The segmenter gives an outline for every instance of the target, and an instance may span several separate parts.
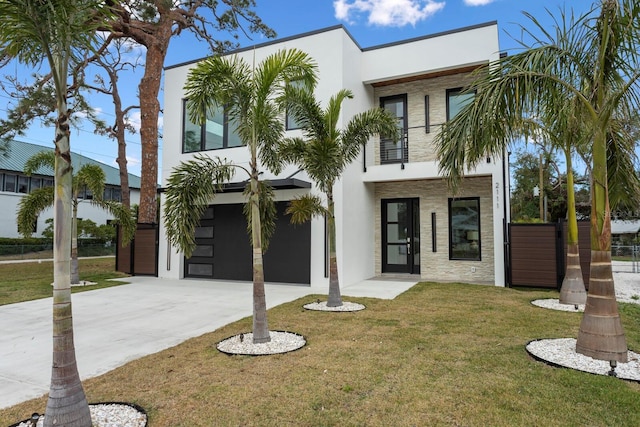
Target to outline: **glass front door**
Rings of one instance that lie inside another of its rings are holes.
[[[394,272],[416,274],[420,274],[420,249],[419,226],[419,200],[415,199],[398,199],[382,200],[382,272]]]

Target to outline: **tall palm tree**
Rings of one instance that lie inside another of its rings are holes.
[[[51,1],[29,0],[3,0],[0,4],[0,58],[14,58],[33,67],[45,63],[49,68],[55,88],[57,116],[55,130],[56,159],[55,165],[54,230],[53,346],[53,356],[51,385],[46,409],[45,426],[62,425],[71,427],[91,425],[90,412],[78,373],[74,347],[70,284],[71,208],[71,196],[72,186],[69,121],[69,112],[67,106],[67,95],[70,66],[75,60],[78,49],[89,48],[93,40],[97,23],[109,14],[111,2],[96,0],[65,0]]]
[[[262,343],[270,341],[266,312],[263,260],[264,239],[273,228],[265,213],[274,213],[270,188],[259,180],[260,167],[264,167],[276,174],[280,172],[284,164],[278,156],[277,144],[283,139],[284,128],[283,117],[285,88],[289,82],[296,81],[309,88],[314,87],[316,80],[316,65],[306,53],[296,49],[278,51],[256,65],[251,65],[237,56],[227,57],[214,56],[196,65],[187,78],[185,92],[190,119],[195,123],[204,123],[208,113],[224,108],[230,123],[250,152],[250,163],[248,168],[201,156],[183,164],[174,171],[168,181],[165,206],[165,224],[169,241],[179,247],[187,257],[191,255],[194,245],[194,231],[206,207],[223,181],[228,181],[233,174],[233,169],[245,171],[250,179],[245,193],[249,197],[245,211],[250,232],[253,254],[253,343]]]
[[[341,90],[329,100],[327,107],[323,110],[310,91],[291,85],[288,89],[288,111],[295,119],[302,129],[304,137],[287,139],[281,148],[283,158],[300,166],[314,181],[326,198],[326,208],[318,196],[309,194],[293,200],[287,210],[293,223],[300,223],[310,220],[314,215],[325,216],[327,221],[329,248],[329,290],[327,306],[334,307],[342,305],[339,283],[336,249],[336,241],[335,204],[333,194],[334,185],[345,169],[358,155],[373,134],[392,135],[398,134],[397,121],[382,108],[372,109],[354,116],[342,130],[337,127],[343,100],[354,98],[350,90]]]
[[[537,116],[563,111],[567,106],[567,100],[576,99],[584,131],[589,133],[592,178],[591,239],[591,263],[589,291],[576,345],[576,352],[598,359],[623,362],[627,360],[627,346],[617,307],[611,265],[611,237],[609,187],[607,164],[608,149],[607,140],[615,121],[616,111],[632,111],[640,99],[638,87],[639,71],[638,51],[640,7],[634,0],[602,0],[596,8],[584,15],[567,20],[564,13],[556,23],[554,35],[545,30],[534,17],[529,16],[536,28],[544,37],[535,39],[535,45],[524,51],[502,59],[486,68],[476,83],[477,97],[453,120],[446,125],[437,140],[441,171],[457,185],[466,168],[474,168],[486,154],[501,154],[516,130],[513,126],[528,115]],[[629,171],[616,176],[629,179],[636,175]],[[619,162],[621,167],[632,162]]]
[[[105,174],[102,168],[94,164],[83,164],[72,177],[72,228],[70,280],[72,284],[79,283],[77,226],[78,206],[80,202],[80,192],[87,188],[93,196],[91,203],[100,207],[114,216],[123,231],[123,245],[131,240],[136,227],[134,218],[130,210],[120,203],[112,201],[105,201],[102,197],[104,192]],[[54,187],[43,187],[33,191],[21,199],[18,208],[17,224],[19,232],[28,238],[32,233],[32,226],[41,212],[54,205]],[[55,153],[51,151],[41,151],[27,160],[24,170],[25,174],[30,175],[37,172],[43,165],[53,170],[55,163]]]

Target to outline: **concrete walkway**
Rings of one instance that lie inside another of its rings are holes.
[[[247,282],[234,282],[195,280],[169,280],[146,277],[132,277],[125,280],[131,284],[75,294],[72,296],[76,353],[80,375],[84,379],[100,375],[137,358],[174,346],[188,339],[211,331],[252,314],[252,284]],[[48,393],[51,372],[52,336],[52,299],[45,299],[0,306],[0,409]],[[413,286],[417,281],[385,280],[376,279],[342,287],[343,296],[391,299]],[[288,285],[270,285],[265,286],[268,308],[311,294],[327,294],[328,288]],[[276,330],[278,325],[269,325]]]

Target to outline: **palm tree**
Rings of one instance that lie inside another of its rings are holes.
[[[369,110],[353,117],[343,130],[337,128],[342,102],[354,96],[350,90],[341,90],[329,100],[327,107],[323,110],[311,92],[291,85],[288,91],[288,110],[302,129],[305,138],[288,138],[281,148],[283,158],[300,166],[314,181],[326,198],[326,208],[318,196],[309,194],[293,200],[287,210],[291,217],[291,223],[300,223],[310,220],[312,216],[325,216],[327,221],[329,248],[329,290],[327,306],[334,307],[342,305],[339,283],[336,249],[335,208],[333,193],[334,186],[344,170],[356,158],[371,136],[375,134],[394,135],[398,132],[396,120],[383,109],[378,108]]]
[[[547,32],[531,15],[532,22],[547,40],[537,38],[533,47],[486,67],[475,84],[478,96],[457,117],[446,125],[437,140],[441,171],[450,178],[454,186],[459,183],[465,168],[474,168],[486,154],[501,154],[509,140],[517,133],[517,124],[526,116],[538,117],[562,112],[567,106],[567,100],[575,99],[583,131],[589,133],[592,178],[591,239],[591,265],[589,291],[576,345],[576,352],[598,359],[622,362],[627,361],[627,346],[617,307],[611,265],[611,238],[607,139],[616,121],[615,114],[621,111],[632,111],[638,103],[638,49],[640,8],[634,0],[603,0],[597,8],[568,22],[563,12],[554,34]],[[630,178],[635,175],[629,171],[624,174],[616,174],[618,178]],[[619,168],[634,162],[618,162]]]
[[[68,0],[50,1],[28,0],[3,0],[0,4],[0,58],[14,58],[28,65],[37,66],[44,62],[48,65],[55,86],[57,116],[55,130],[56,159],[55,164],[54,233],[53,345],[53,356],[51,385],[46,411],[45,426],[62,425],[71,427],[91,425],[90,412],[78,373],[74,347],[70,284],[71,208],[71,195],[72,187],[69,120],[70,113],[67,107],[67,94],[70,65],[79,49],[90,47],[95,34],[96,24],[109,14],[109,2],[98,0]]]
[[[78,170],[76,174],[72,176],[72,230],[71,253],[71,266],[70,279],[72,284],[79,283],[78,259],[77,220],[78,206],[80,202],[80,192],[87,188],[93,196],[91,203],[100,207],[114,216],[123,231],[123,245],[132,239],[135,228],[135,221],[130,210],[120,203],[112,201],[104,201],[102,197],[104,192],[105,174],[102,168],[94,164],[84,164]],[[18,231],[26,237],[30,236],[32,232],[32,226],[41,212],[53,205],[55,196],[53,187],[43,187],[33,191],[21,199],[19,204],[17,221],[18,225]],[[51,151],[41,151],[27,160],[24,170],[25,174],[30,175],[37,172],[43,166],[53,169],[55,162],[55,153]]]
[[[536,119],[525,118],[522,122],[522,130],[524,135],[535,134],[542,137],[541,143],[547,143],[554,149],[558,148],[564,153],[567,179],[567,261],[565,267],[565,272],[560,292],[559,303],[573,305],[585,304],[587,297],[580,261],[578,234],[578,226],[575,201],[575,190],[572,157],[575,151],[582,152],[586,150],[584,146],[588,137],[581,125],[579,106],[575,98],[566,102],[566,107],[558,111],[549,111]],[[551,91],[547,96],[552,96]],[[565,94],[557,94],[558,97]]]
[[[223,108],[240,138],[250,151],[250,163],[248,168],[201,156],[183,164],[174,171],[168,181],[165,208],[165,223],[169,242],[178,246],[189,258],[194,247],[194,231],[207,205],[214,196],[221,183],[230,179],[234,169],[244,170],[248,174],[249,184],[244,192],[248,197],[248,203],[245,207],[253,252],[253,343],[262,343],[270,341],[266,312],[266,302],[264,288],[263,250],[270,231],[273,231],[273,221],[268,219],[274,213],[271,189],[259,179],[261,165],[276,174],[282,170],[283,162],[277,153],[277,145],[283,137],[284,127],[282,116],[284,109],[284,91],[289,82],[296,81],[311,89],[316,81],[316,66],[308,55],[300,50],[280,50],[269,56],[256,66],[252,66],[236,56],[230,57],[214,56],[196,65],[189,75],[185,87],[190,118],[193,123],[204,123],[207,113]]]

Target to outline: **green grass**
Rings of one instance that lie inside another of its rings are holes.
[[[475,285],[420,283],[394,300],[344,298],[367,305],[365,310],[353,313],[333,313],[306,311],[301,306],[322,296],[312,295],[268,310],[270,329],[295,331],[307,337],[307,346],[289,354],[257,357],[224,355],[215,349],[217,341],[251,329],[250,317],[166,350],[138,359],[99,377],[83,382],[89,402],[120,401],[137,403],[148,411],[151,427],[178,426],[563,426],[640,426],[640,384],[545,365],[530,358],[523,347],[534,338],[576,337],[580,320],[579,313],[559,312],[531,306],[532,299],[558,297],[557,292],[527,291]],[[629,349],[640,350],[640,305],[619,304]],[[44,396],[0,411],[0,426],[26,418],[34,411],[44,411],[46,400]]]
[[[48,297],[52,297],[53,267],[52,261],[0,264],[0,305],[8,304],[25,301]],[[97,283],[96,285],[73,287],[72,292],[82,292],[90,290],[120,285],[123,283],[106,280],[112,278],[127,277],[127,275],[115,271],[115,260],[112,256],[108,258],[79,259],[79,267],[80,279]]]

